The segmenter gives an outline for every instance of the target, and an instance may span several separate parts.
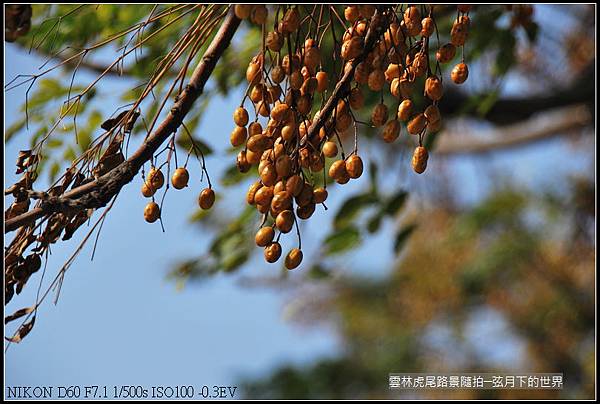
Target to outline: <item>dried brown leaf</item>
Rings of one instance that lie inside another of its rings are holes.
[[[36,316],[35,318],[35,315],[30,321],[25,323],[21,325],[15,334],[11,337],[5,337],[6,341],[17,343],[21,342],[24,337],[27,336],[32,329],[34,325]]]
[[[34,311],[34,307],[27,307],[18,310],[12,314],[6,317],[5,318],[5,324],[6,324],[17,319],[22,317]]]

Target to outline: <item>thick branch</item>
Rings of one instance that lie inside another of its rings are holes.
[[[580,104],[558,109],[530,119],[526,122],[522,122],[509,126],[491,130],[484,137],[481,133],[477,135],[470,135],[447,133],[441,135],[434,151],[435,155],[453,155],[476,154],[516,147],[557,136],[571,133],[575,130],[591,126],[593,117],[586,105]]]
[[[193,73],[189,83],[171,109],[169,114],[157,128],[131,156],[119,166],[98,179],[67,192],[60,197],[47,199],[41,203],[39,207],[5,222],[5,233],[12,231],[29,224],[42,217],[55,212],[79,210],[90,208],[98,208],[104,206],[120,191],[122,187],[134,178],[144,163],[149,160],[158,149],[178,128],[198,97],[202,94],[205,85],[212,73],[218,61],[229,44],[240,23],[231,8],[222,25]]]
[[[552,93],[525,97],[502,98],[495,102],[493,106],[482,118],[495,124],[504,125],[522,121],[539,112],[580,103],[585,103],[590,111],[593,111],[595,96],[595,62],[594,60],[568,88],[559,90]],[[442,114],[448,116],[460,113],[462,106],[468,101],[469,96],[459,91],[450,90],[445,93],[439,105]],[[466,112],[471,115],[475,112]]]

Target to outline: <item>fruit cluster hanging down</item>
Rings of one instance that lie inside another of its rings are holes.
[[[326,184],[316,184],[311,173],[324,172],[339,185],[362,176],[364,163],[358,153],[358,123],[354,113],[365,108],[365,90],[378,94],[381,101],[374,106],[368,126],[382,128],[383,141],[390,143],[399,138],[403,127],[418,143],[412,158],[412,168],[419,174],[426,170],[429,154],[423,142],[425,136],[441,128],[441,116],[438,104],[444,93],[441,66],[455,59],[458,48],[462,54],[461,61],[451,70],[451,80],[457,84],[465,83],[469,71],[464,61],[464,46],[470,28],[469,5],[458,5],[448,42],[440,45],[433,6],[355,5],[345,7],[342,17],[335,6],[322,6],[316,15],[303,15],[298,6],[282,5],[274,7],[275,17],[270,21],[269,10],[263,5],[235,5],[235,14],[263,27],[263,48],[249,63],[246,72],[248,87],[240,106],[233,112],[234,127],[230,136],[231,146],[242,148],[237,155],[237,166],[240,172],[247,172],[256,166],[258,178],[247,191],[247,202],[264,215],[261,227],[256,234],[256,244],[263,249],[266,262],[276,262],[282,254],[279,238],[296,227],[299,245],[287,254],[284,265],[289,269],[296,268],[302,260],[301,241],[297,220],[306,220],[313,215],[317,204],[324,204],[327,198]],[[323,59],[333,57],[322,53],[321,46],[327,34],[334,44],[333,67]],[[344,154],[341,137],[354,130],[354,150]],[[427,106],[417,111],[413,97],[420,82]],[[384,91],[389,91],[395,101],[391,106],[384,103]],[[438,45],[432,50],[430,43],[435,34]],[[267,21],[273,22],[273,30],[267,29]],[[335,159],[327,169],[326,159]]]

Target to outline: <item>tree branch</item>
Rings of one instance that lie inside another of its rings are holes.
[[[490,130],[485,136],[477,135],[468,135],[451,133],[445,133],[441,135],[434,149],[435,155],[451,155],[476,154],[516,147],[557,136],[567,134],[571,131],[592,125],[593,117],[585,104],[579,104],[548,112],[532,119],[499,129]]]
[[[578,79],[568,88],[559,90],[550,94],[543,94],[530,97],[510,98],[503,98],[496,101],[490,110],[481,118],[496,124],[505,125],[522,121],[539,112],[565,106],[582,103],[586,104],[590,112],[594,111],[595,89],[595,58],[582,72]],[[461,113],[461,107],[468,101],[469,96],[457,90],[446,92],[438,105],[443,115],[453,115]],[[466,114],[475,115],[472,111]]]
[[[301,140],[300,145],[303,146],[317,135],[328,119],[329,119],[339,100],[347,96],[350,89],[350,83],[353,79],[355,70],[358,64],[365,60],[370,52],[374,49],[377,42],[387,26],[385,17],[383,13],[388,6],[377,6],[377,10],[373,16],[369,29],[365,37],[363,52],[359,56],[352,60],[350,69],[346,69],[344,74],[337,84],[331,95],[323,107],[319,112],[318,118],[313,121],[306,134]]]
[[[131,71],[127,69],[120,70],[118,66],[115,66],[108,70],[108,65],[106,65],[87,60],[78,61],[71,58],[75,55],[70,54],[64,55],[50,55],[39,50],[35,51],[41,56],[45,56],[54,59],[58,59],[63,66],[72,69],[77,68],[81,68],[89,70],[94,73],[99,74],[105,74],[106,76],[127,78],[125,77],[133,77]]]
[[[135,177],[143,165],[182,123],[184,118],[203,91],[205,85],[213,71],[218,61],[229,44],[241,21],[235,15],[231,7],[219,30],[194,71],[188,85],[171,109],[169,114],[157,128],[129,158],[107,174],[93,181],[69,191],[59,197],[49,198],[41,202],[40,206],[5,222],[5,233],[13,231],[51,213],[66,211],[72,212],[90,208],[98,208],[104,206],[128,183]]]
[[[52,55],[46,52],[42,49],[35,49],[35,52],[41,57],[47,58],[48,60],[57,59],[60,65],[71,70],[76,69],[86,69],[93,73],[118,78],[128,78],[139,79],[140,77],[135,76],[132,71],[131,67],[126,67],[122,69],[117,65],[116,65],[109,69],[109,65],[87,60],[75,59],[73,54],[63,54],[61,53]],[[176,71],[170,71],[166,74],[170,77],[178,76]]]

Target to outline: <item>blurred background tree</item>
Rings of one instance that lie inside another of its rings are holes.
[[[419,220],[401,256],[389,276],[377,281],[347,276],[331,279],[326,288],[309,294],[298,294],[288,307],[289,316],[309,327],[325,320],[334,323],[345,346],[342,357],[323,360],[305,368],[283,367],[263,379],[246,381],[246,396],[254,398],[422,398],[495,398],[499,399],[550,398],[592,398],[595,390],[594,327],[595,323],[594,286],[595,247],[593,240],[595,212],[594,185],[589,179],[573,178],[570,183],[572,192],[567,200],[552,195],[538,196],[522,189],[508,188],[496,191],[472,209],[460,209],[452,199],[437,200],[434,208],[408,213],[409,221]],[[394,372],[564,372],[565,391],[512,391],[508,390],[412,393],[391,392],[384,381]]]
[[[361,150],[366,156],[366,173],[354,187],[330,187],[329,211],[316,214],[327,218],[303,227],[305,259],[301,275],[292,277],[284,270],[251,282],[292,288],[297,299],[291,308],[295,319],[302,322],[324,321],[335,324],[345,348],[342,357],[326,360],[307,368],[286,367],[262,380],[247,380],[247,397],[332,398],[395,397],[387,388],[387,373],[407,371],[481,371],[496,369],[565,372],[568,388],[561,392],[525,393],[531,397],[590,397],[594,390],[594,337],[595,185],[592,173],[595,166],[594,141],[595,88],[594,5],[480,5],[472,9],[472,29],[466,53],[471,75],[464,88],[448,85],[440,106],[446,124],[438,136],[430,136],[431,156],[429,171],[419,178],[408,171],[412,141],[406,135],[393,145],[384,144],[376,130],[361,131]],[[257,263],[253,237],[259,221],[253,210],[244,207],[244,193],[253,176],[240,174],[235,168],[235,149],[227,150],[228,163],[218,164],[211,141],[215,138],[226,144],[230,126],[221,133],[201,134],[197,129],[212,98],[241,92],[247,64],[261,46],[260,27],[244,23],[230,48],[225,52],[204,94],[186,120],[186,126],[218,171],[210,173],[218,179],[220,200],[238,203],[217,204],[210,214],[198,209],[189,220],[213,239],[205,254],[183,258],[168,275],[179,285],[206,280],[217,272],[238,272]],[[161,20],[147,27],[146,35],[158,33],[140,52],[108,72],[113,84],[88,93],[78,112],[77,139],[71,139],[76,121],[59,126],[39,167],[50,182],[93,141],[101,122],[137,97],[142,83],[153,73],[158,59],[170,50],[196,16],[188,14],[166,28]],[[153,5],[40,5],[33,5],[31,31],[15,41],[17,45],[48,59],[50,66],[65,60],[76,51],[138,23],[153,10]],[[105,70],[129,39],[125,36],[114,45],[61,68],[32,87],[18,117],[5,130],[6,143],[27,135],[34,145],[56,119],[65,96],[83,89],[88,79]],[[560,151],[551,155],[557,166],[574,166],[580,177],[547,179],[555,188],[537,186],[540,175],[494,157],[502,153],[519,153],[531,145],[546,145],[560,137]],[[384,276],[342,264],[344,257],[367,257],[375,252],[393,256],[392,269],[382,268]],[[472,337],[486,329],[496,344],[500,333],[510,339],[499,361],[481,352],[487,337]],[[463,397],[523,398],[522,392],[460,392]],[[456,9],[444,6],[438,8],[440,32],[448,32]],[[150,122],[157,110],[157,102],[143,105],[142,114]],[[463,178],[460,164],[471,164],[478,178]],[[138,124],[132,133],[135,142],[144,137],[144,127]],[[183,135],[176,140],[181,150],[189,149],[190,142]],[[158,99],[168,91],[163,82],[154,90]],[[316,285],[319,293],[306,295],[306,285]],[[301,6],[301,13],[310,13],[313,6]],[[371,240],[387,240],[385,248]],[[478,328],[477,319],[488,321]]]

